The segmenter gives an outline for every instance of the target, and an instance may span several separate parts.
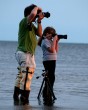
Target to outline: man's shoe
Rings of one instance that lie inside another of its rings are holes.
[[[29,102],[29,95],[30,91],[26,90],[21,90],[20,103],[23,105],[27,104],[28,106]]]

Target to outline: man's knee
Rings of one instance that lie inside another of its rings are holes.
[[[22,78],[22,73],[20,69],[21,68],[16,68],[18,69],[18,73],[16,77],[15,84],[15,86],[20,88],[20,82]]]
[[[22,73],[22,79],[20,83],[20,89],[23,90],[30,90],[31,82],[32,78],[34,74],[34,69],[32,68],[25,68],[23,69],[24,68],[21,69]]]

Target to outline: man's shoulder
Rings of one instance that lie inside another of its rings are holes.
[[[20,22],[20,23],[27,22],[27,18],[25,17],[21,19]]]

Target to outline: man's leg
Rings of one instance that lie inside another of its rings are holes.
[[[13,97],[14,101],[19,101],[20,88],[20,83],[22,76],[22,74],[20,68],[18,68],[18,72],[15,82],[14,92]]]
[[[34,69],[32,68],[28,68],[28,70],[25,69],[27,68],[25,68],[22,73],[22,78],[20,82],[20,90],[21,96],[20,97],[22,104],[28,104],[29,102],[29,95],[31,88],[30,89],[31,83],[31,81],[34,74]]]
[[[21,51],[18,51],[16,54],[16,58],[18,62],[18,63],[21,67],[21,71],[22,77],[20,81],[20,90],[21,98],[20,96],[21,101],[27,103],[28,101],[30,90],[31,81],[33,76],[36,65],[35,62],[34,55],[33,55],[29,53],[25,53]],[[26,72],[26,67],[28,67],[28,73]],[[29,73],[30,71],[32,74]]]

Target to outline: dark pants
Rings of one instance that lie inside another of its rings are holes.
[[[48,76],[47,74],[51,87],[52,90],[53,92],[53,88],[55,80],[55,70],[56,64],[56,60],[52,60],[50,61],[43,61],[43,64],[46,71],[48,71]],[[52,95],[46,81],[45,80],[45,85],[43,91],[43,96],[44,104],[52,104]]]
[[[52,90],[54,85],[55,79],[55,70],[56,64],[56,60],[52,60],[50,61],[43,61],[43,64],[46,71],[48,71],[48,77],[52,88]]]

